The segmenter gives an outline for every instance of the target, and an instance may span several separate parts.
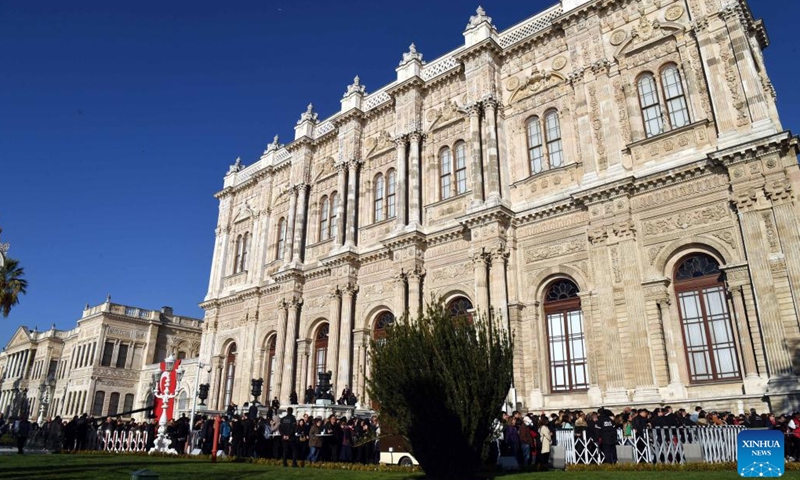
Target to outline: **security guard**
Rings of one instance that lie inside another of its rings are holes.
[[[614,415],[608,410],[603,408],[599,413],[598,423],[600,427],[600,433],[604,458],[604,463],[609,463],[613,464],[617,462],[616,448],[617,442],[617,429],[612,417]]]

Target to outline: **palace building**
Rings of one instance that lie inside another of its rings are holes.
[[[415,317],[432,294],[441,298],[454,312],[490,312],[507,322],[515,342],[514,382],[509,405],[525,410],[659,404],[782,411],[800,400],[800,219],[797,138],[781,125],[762,52],[770,43],[764,26],[743,0],[564,0],[501,32],[482,8],[468,19],[461,46],[427,63],[413,44],[402,56],[395,81],[370,93],[357,76],[341,98],[341,110],[322,120],[310,104],[295,125],[295,140],[284,145],[276,137],[258,160],[246,167],[237,160],[224,178],[208,291],[199,360],[211,364],[210,409],[247,401],[252,378],[264,378],[263,403],[277,395],[285,405],[292,391],[302,394],[321,371],[331,371],[336,392],[348,385],[366,402],[370,341],[406,312]]]

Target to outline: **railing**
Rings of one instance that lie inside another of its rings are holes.
[[[667,427],[647,428],[640,436],[634,431],[630,437],[623,436],[622,430],[618,429],[618,445],[633,447],[633,460],[637,463],[663,463],[678,464],[687,462],[687,445],[698,447],[704,463],[736,462],[737,458],[736,440],[738,432],[745,430],[744,426],[710,426],[708,427]],[[578,464],[603,463],[604,456],[600,447],[586,432],[576,435],[575,430],[557,430],[556,435],[556,445],[565,448],[566,464]]]
[[[147,431],[132,431],[128,432],[122,431],[98,430],[98,450],[117,453],[130,452],[141,452],[146,451],[148,440],[148,435]]]

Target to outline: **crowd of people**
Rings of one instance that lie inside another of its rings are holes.
[[[498,456],[514,457],[522,469],[549,469],[551,447],[556,443],[556,430],[572,431],[574,436],[591,440],[602,452],[605,463],[617,463],[616,449],[621,431],[623,439],[636,437],[642,439],[646,429],[665,427],[699,427],[737,425],[752,428],[779,430],[786,435],[785,448],[786,456],[789,461],[800,461],[800,412],[777,416],[771,413],[758,414],[754,408],[749,413],[736,415],[730,412],[707,411],[698,405],[691,412],[682,408],[675,410],[669,406],[652,410],[627,407],[622,412],[615,414],[604,407],[594,411],[564,410],[548,415],[522,414],[516,411],[509,415],[504,412],[496,425],[496,447]]]

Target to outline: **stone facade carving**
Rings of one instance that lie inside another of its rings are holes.
[[[680,230],[685,230],[694,227],[718,222],[729,217],[730,213],[727,207],[723,205],[715,205],[677,214],[644,223],[644,230],[645,236],[656,236]]]

